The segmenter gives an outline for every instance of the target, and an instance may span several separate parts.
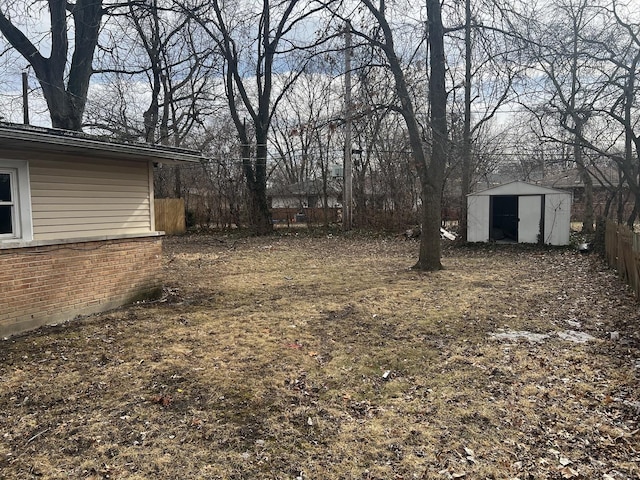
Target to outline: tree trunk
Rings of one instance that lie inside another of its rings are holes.
[[[584,186],[584,208],[582,220],[583,224],[582,229],[582,233],[586,234],[590,234],[594,233],[594,219],[593,196],[593,181],[586,167],[581,162],[577,163],[580,176]]]
[[[420,179],[422,207],[422,232],[418,260],[413,269],[429,271],[442,269],[440,258],[441,252],[440,239],[442,193],[447,145],[446,105],[444,42],[444,33],[439,0],[427,0],[427,11],[429,27],[429,38],[431,69],[431,76],[429,80],[429,98],[431,106],[431,125],[433,141],[430,161],[428,161],[426,150],[415,112],[411,94],[407,84],[402,65],[395,51],[392,31],[385,17],[383,8],[377,9],[370,0],[362,0],[372,14],[376,17],[383,32],[385,41],[381,46],[389,63],[389,67],[394,78],[396,91],[401,107],[400,112],[405,120],[415,168]]]
[[[251,161],[251,149],[249,145],[243,145],[242,149],[243,153],[243,165],[247,182],[249,223],[252,229],[252,233],[259,236],[263,235],[267,235],[273,232],[273,227],[271,213],[267,202],[266,189],[266,175],[267,171],[266,160],[267,156],[266,135],[257,133],[256,138],[257,142],[255,163]]]
[[[93,56],[97,43],[99,30],[103,13],[102,0],[79,0],[74,4],[69,4],[64,0],[48,0],[51,26],[51,49],[49,57],[45,58],[36,47],[4,14],[0,11],[0,30],[7,40],[31,65],[42,87],[53,127],[63,129],[81,131],[90,78],[93,72],[92,65]],[[67,24],[67,9],[70,9],[73,20],[74,51],[67,71],[69,43],[68,38],[70,28]]]
[[[48,80],[49,76],[42,75],[36,72],[37,77],[42,88],[49,112],[52,127],[66,130],[81,131],[84,108],[79,110],[69,99],[65,89],[64,83],[53,80]]]
[[[582,229],[582,233],[586,234],[590,234],[594,233],[593,189],[593,181],[585,164],[583,158],[581,140],[583,132],[583,128],[585,121],[578,113],[573,113],[576,132],[573,145],[574,155],[574,160],[578,169],[580,178],[584,185],[584,209],[582,219],[583,224]],[[573,99],[572,101],[571,109],[574,110]]]
[[[445,164],[446,164],[448,140],[446,113],[447,96],[445,86],[445,77],[446,71],[444,41],[444,31],[442,22],[440,0],[427,0],[427,12],[429,31],[430,62],[429,97],[431,110],[430,115],[432,135],[431,157],[426,174],[421,179],[423,211],[422,217],[423,221],[419,259],[413,269],[433,271],[442,269],[440,236],[442,195]]]
[[[413,267],[414,270],[435,271],[443,268],[440,260],[441,250],[440,228],[441,222],[441,201],[433,201],[433,199],[442,197],[442,188],[434,188],[429,185],[423,188],[422,198],[422,211],[421,215],[422,223],[422,231],[420,239],[419,258],[418,262]]]
[[[638,202],[634,200],[634,205],[632,211],[629,216],[626,223],[628,227],[632,230],[633,230],[635,222],[637,218],[638,214]]]

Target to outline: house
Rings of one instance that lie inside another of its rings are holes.
[[[174,163],[199,161],[199,156],[187,150],[159,148],[145,144],[128,144],[102,141],[84,134],[51,129],[0,124],[0,336],[7,336],[46,324],[55,323],[113,308],[126,303],[156,295],[160,290],[162,232],[156,231],[154,222],[153,167],[154,162]]]
[[[592,202],[595,218],[607,216],[607,205],[609,205],[608,216],[612,216],[618,211],[620,202],[622,202],[621,212],[624,218],[628,217],[633,209],[633,198],[630,194],[627,183],[622,181],[622,174],[616,165],[610,164],[590,168],[588,172],[592,186]],[[574,168],[548,174],[537,183],[543,186],[572,192],[572,221],[583,221],[585,205],[585,184],[577,168]]]
[[[341,206],[342,187],[341,182],[331,179],[327,181],[326,190],[321,179],[309,180],[287,185],[277,185],[268,189],[267,193],[272,208],[285,208],[289,209],[304,208],[319,208],[323,207],[326,193],[326,201],[329,208],[333,208]]]
[[[273,218],[275,222],[306,221],[322,221],[326,212],[329,221],[336,221],[338,211],[342,206],[342,183],[336,179],[327,180],[326,189],[322,179],[316,179],[285,185],[277,185],[268,189],[267,193]],[[324,211],[326,199],[327,212]]]
[[[552,245],[568,245],[570,235],[571,193],[518,181],[508,183],[467,195],[467,241],[472,242],[485,242],[490,241],[528,243],[540,243]]]

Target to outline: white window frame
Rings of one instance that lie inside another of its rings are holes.
[[[18,177],[16,169],[2,168],[0,166],[0,175],[4,176],[9,175],[10,201],[0,199],[0,207],[10,207],[11,211],[11,233],[0,233],[0,239],[5,239],[21,238],[21,223],[17,217],[19,213],[18,202],[18,191],[17,187]]]
[[[23,160],[10,160],[0,159],[0,173],[9,173],[11,182],[13,214],[12,216],[13,226],[13,234],[0,234],[0,243],[16,240],[23,241],[33,241],[32,213],[28,162]]]

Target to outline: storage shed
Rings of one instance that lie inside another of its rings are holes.
[[[161,288],[161,232],[156,231],[154,217],[153,163],[199,162],[200,155],[181,149],[166,149],[140,143],[123,143],[103,141],[87,135],[52,129],[0,124],[0,336],[10,335],[46,324],[69,320],[76,316],[99,312],[157,294]]]
[[[542,243],[550,245],[568,245],[570,236],[571,193],[564,191],[535,185],[520,181],[516,181],[471,194],[467,196],[467,242],[483,242],[494,241],[499,242]]]

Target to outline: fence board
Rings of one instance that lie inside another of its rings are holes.
[[[633,232],[628,226],[609,221],[606,226],[605,239],[605,256],[608,264],[613,268],[617,270],[621,278],[631,287],[635,294],[636,298],[640,298],[640,235]]]
[[[163,199],[155,199],[154,203],[155,215],[155,222],[156,230],[163,231],[169,235],[181,234],[186,232],[185,205],[184,199],[168,198]]]

